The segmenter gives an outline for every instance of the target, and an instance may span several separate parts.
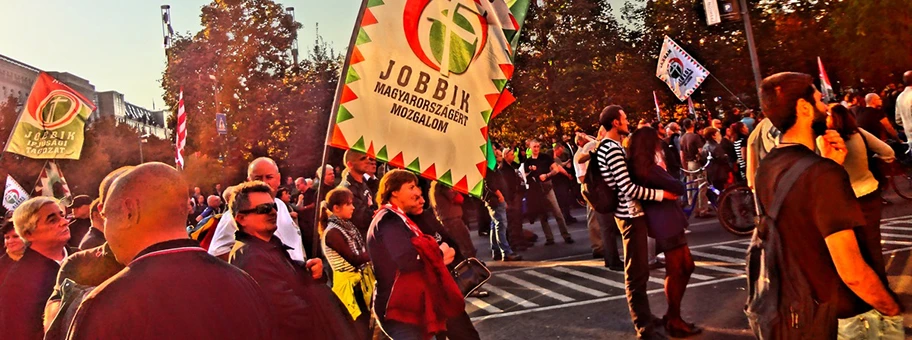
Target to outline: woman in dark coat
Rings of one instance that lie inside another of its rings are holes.
[[[722,136],[720,131],[714,128],[705,128],[702,135],[706,141],[701,151],[700,156],[702,161],[711,160],[706,170],[707,179],[715,188],[721,192],[725,188],[728,183],[733,170],[729,156],[721,144],[722,140]]]
[[[676,201],[663,201],[659,202],[641,201],[648,223],[648,234],[656,240],[656,251],[665,253],[666,265],[665,293],[669,308],[663,319],[668,334],[673,337],[685,337],[700,333],[701,329],[692,324],[687,323],[682,319],[680,310],[684,292],[695,267],[686,239],[684,231],[688,224],[686,215]],[[686,190],[684,184],[669,174],[664,167],[664,149],[656,131],[649,127],[643,127],[630,136],[628,157],[631,177],[636,185],[668,191],[680,196],[685,194]]]

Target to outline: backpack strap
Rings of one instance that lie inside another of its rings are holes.
[[[788,193],[800,176],[812,165],[818,160],[813,157],[806,157],[795,162],[791,168],[789,168],[778,182],[773,201],[767,212],[767,216],[771,218],[775,221],[777,218],[781,208]]]

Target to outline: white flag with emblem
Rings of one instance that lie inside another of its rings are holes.
[[[700,63],[695,60],[669,37],[666,35],[659,57],[656,74],[657,77],[666,83],[679,100],[684,101],[695,91],[710,74]]]
[[[15,210],[20,204],[29,198],[29,196],[19,183],[13,179],[9,174],[7,177],[3,199],[3,206],[9,211]]]

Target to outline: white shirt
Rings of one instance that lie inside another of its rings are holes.
[[[300,229],[297,228],[291,217],[289,212],[284,207],[284,202],[278,199],[274,199],[279,208],[277,218],[277,230],[275,234],[285,245],[292,248],[288,252],[292,260],[301,261],[306,261],[303,250],[303,243]],[[235,232],[239,230],[232,214],[230,207],[222,216],[218,223],[208,253],[214,256],[220,256],[229,253],[235,244]]]
[[[895,110],[896,112],[896,122],[902,125],[907,137],[907,141],[912,141],[912,86],[907,86],[903,92],[897,97]]]
[[[594,140],[587,143],[581,148],[577,152],[574,157],[574,166],[576,171],[577,181],[580,185],[583,182],[578,179],[586,176],[589,162],[579,163],[578,161],[582,155],[587,155],[591,152],[595,150],[598,145],[599,141],[598,140]]]

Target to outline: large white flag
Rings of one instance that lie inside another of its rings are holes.
[[[29,196],[19,183],[13,179],[9,174],[7,177],[3,199],[3,206],[9,211],[15,210],[21,203],[29,199]]]
[[[343,85],[329,142],[334,147],[360,151],[395,167],[408,169],[426,178],[439,181],[462,193],[478,196],[482,194],[483,182],[493,151],[488,140],[488,123],[515,99],[505,87],[514,70],[509,32],[516,32],[521,24],[512,11],[524,12],[528,1],[485,0],[363,0],[364,7],[345,69]]]
[[[686,100],[702,83],[710,74],[700,63],[695,60],[669,37],[666,36],[661,50],[656,72],[656,76],[667,84],[674,94],[682,101]]]

